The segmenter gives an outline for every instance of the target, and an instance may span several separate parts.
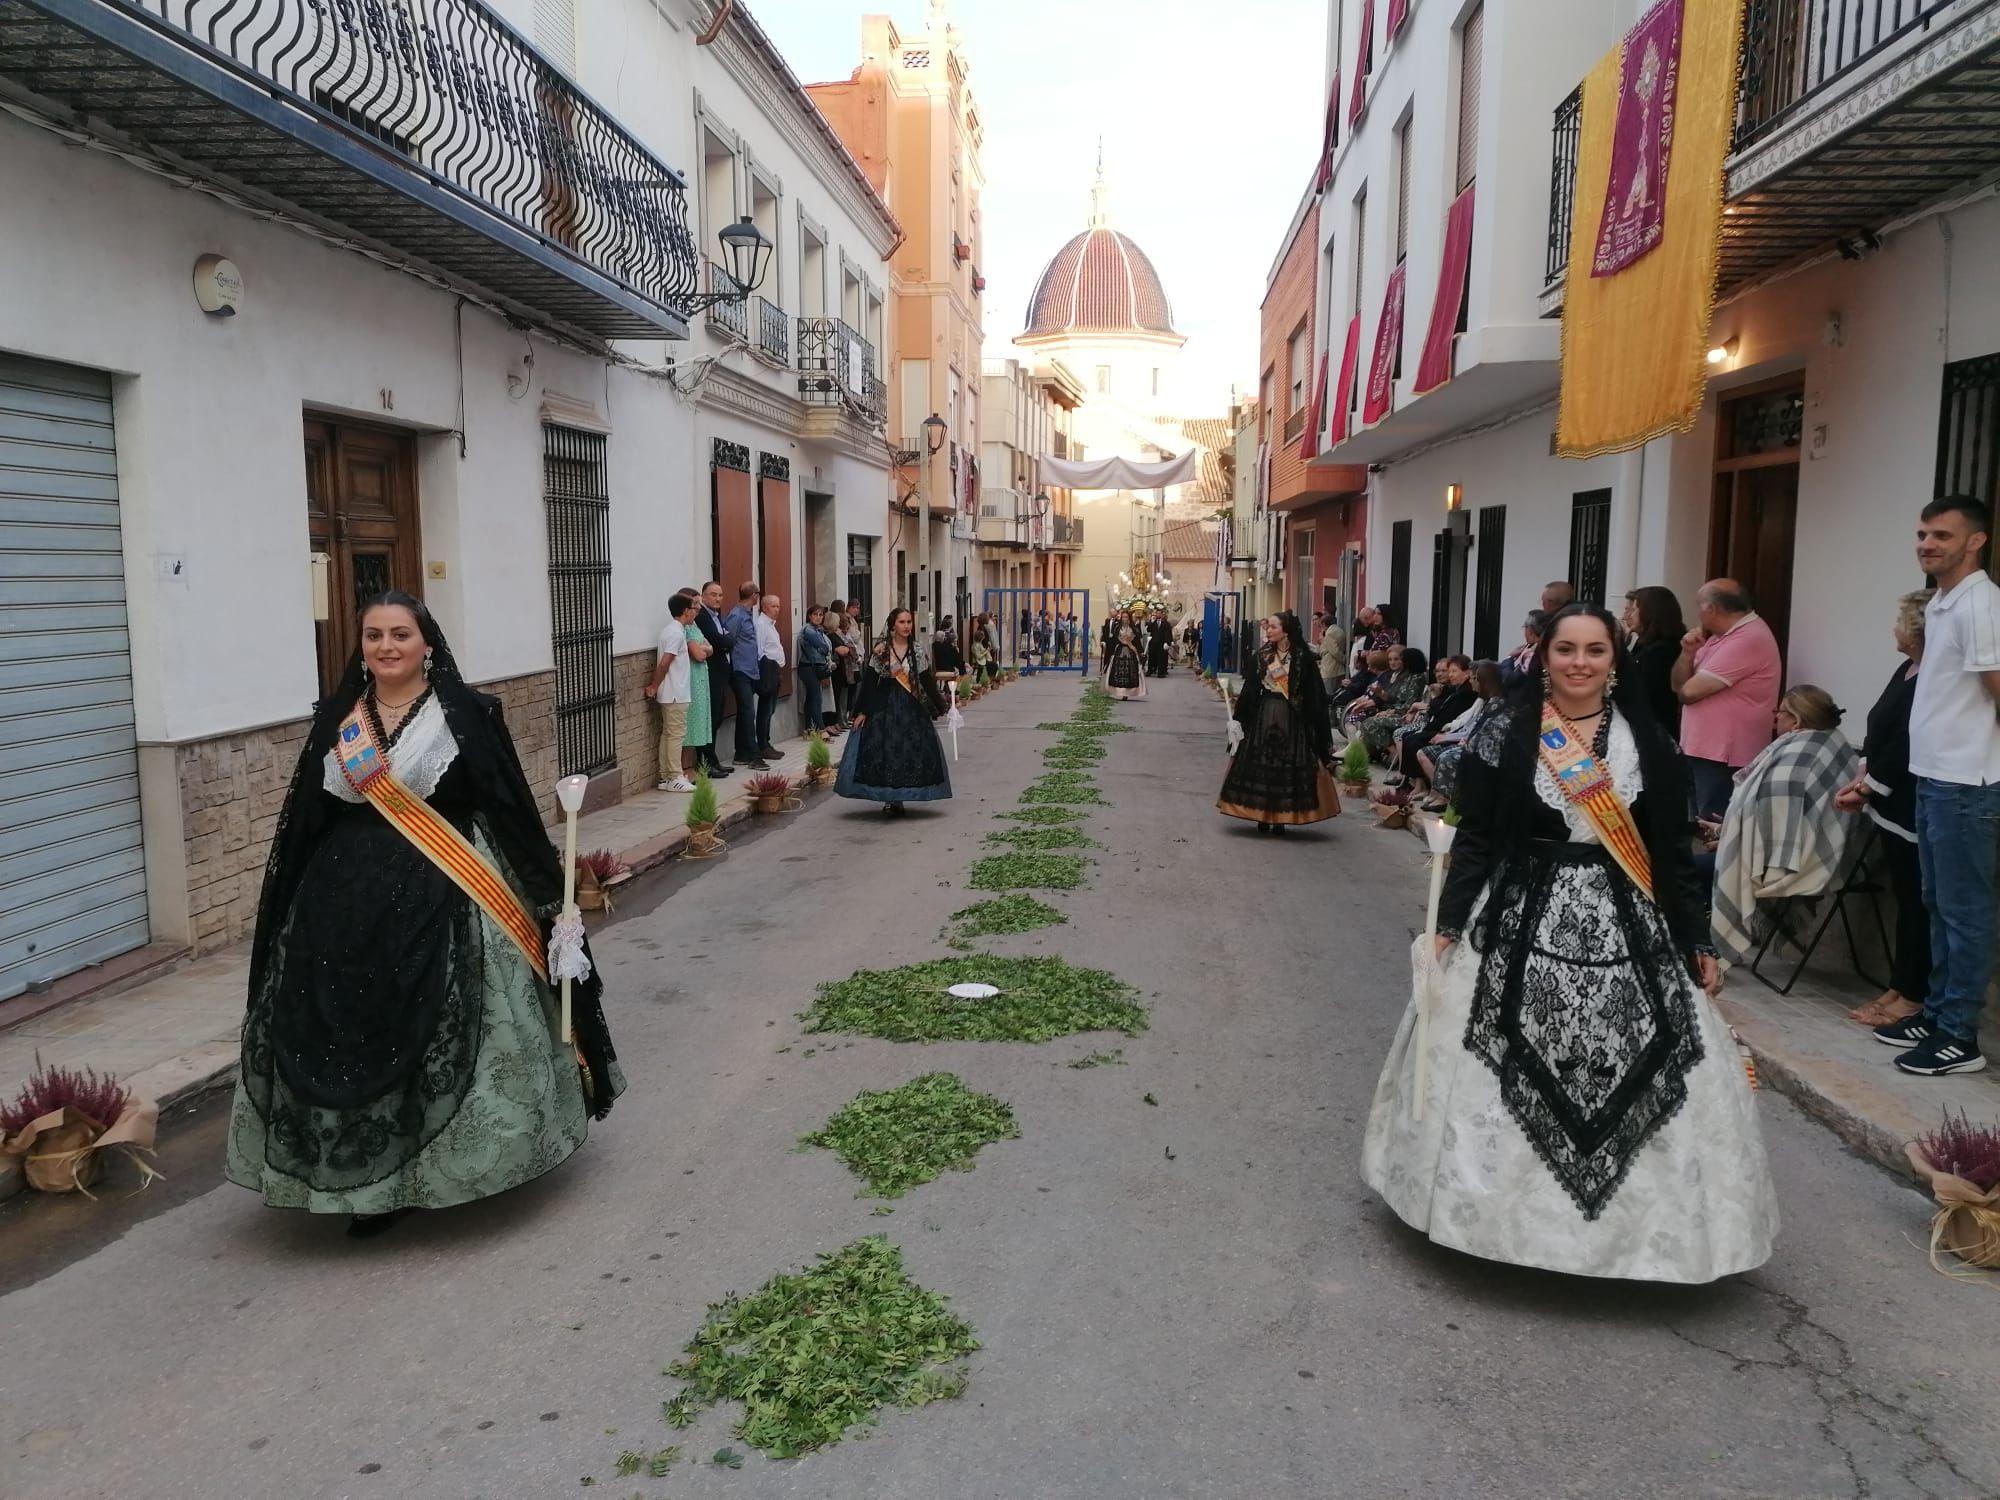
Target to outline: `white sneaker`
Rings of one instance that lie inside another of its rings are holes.
[[[659,783],[657,790],[678,793],[692,793],[697,789],[695,783],[683,777],[678,777],[668,781]]]

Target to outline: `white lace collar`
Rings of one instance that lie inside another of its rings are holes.
[[[428,799],[459,752],[438,698],[432,696],[405,725],[388,753],[389,764],[396,777],[416,795]],[[350,786],[340,767],[337,752],[329,750],[325,760],[323,776],[324,789],[344,801],[357,804],[366,800]]]
[[[1609,764],[1615,789],[1628,806],[1635,802],[1643,789],[1637,742],[1630,725],[1623,715],[1614,708],[1606,758]],[[1597,832],[1586,816],[1576,809],[1564,795],[1539,755],[1536,760],[1535,785],[1537,794],[1546,805],[1565,816],[1571,842],[1586,843],[1600,842]]]

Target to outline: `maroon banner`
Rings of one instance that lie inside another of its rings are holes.
[[[1373,424],[1389,413],[1393,402],[1394,368],[1403,330],[1407,264],[1397,266],[1388,283],[1371,366],[1362,418],[1364,424]]]
[[[1387,37],[1391,42],[1396,37],[1408,15],[1409,0],[1388,0],[1387,23]]]
[[[1302,461],[1311,461],[1319,451],[1319,436],[1325,417],[1329,355],[1323,352],[1320,364],[1314,393],[1308,407],[1305,428],[1301,438],[1300,457]]]
[[[1329,446],[1336,445],[1347,438],[1358,362],[1358,351],[1361,329],[1361,319],[1358,313],[1351,319],[1346,334],[1342,364],[1334,397],[1337,404],[1333,413],[1329,434]]]
[[[1338,139],[1340,116],[1341,81],[1337,68],[1330,86],[1326,109],[1319,171],[1314,190],[1323,193],[1331,182]]]
[[[1413,389],[1418,395],[1443,385],[1452,378],[1454,341],[1467,290],[1467,276],[1473,236],[1475,185],[1467,187],[1453,203],[1448,214],[1437,294]]]
[[[1363,0],[1360,38],[1351,98],[1348,111],[1348,119],[1350,126],[1359,118],[1365,108],[1367,83],[1372,69],[1372,46],[1374,19],[1374,0]]]
[[[1657,247],[1663,235],[1668,171],[1675,119],[1684,0],[1661,0],[1627,36],[1624,45],[1608,187],[1590,274],[1596,277],[1615,275]]]

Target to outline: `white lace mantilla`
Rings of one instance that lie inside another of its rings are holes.
[[[391,769],[397,778],[415,794],[428,800],[459,752],[439,700],[433,696],[411,717],[387,753]],[[341,769],[337,749],[329,751],[324,762],[323,783],[325,790],[347,802],[359,804],[366,799],[351,787]]]
[[[1607,754],[1615,789],[1629,808],[1644,788],[1636,739],[1626,718],[1614,709]],[[1591,821],[1566,798],[1545,763],[1537,756],[1535,782],[1537,794],[1548,807],[1562,814],[1568,827],[1570,842],[1595,844],[1601,842]]]

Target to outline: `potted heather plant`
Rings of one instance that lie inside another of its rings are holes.
[[[750,778],[743,786],[757,814],[774,815],[784,812],[792,789],[790,780],[781,774],[767,773]]]
[[[609,889],[630,877],[630,869],[614,854],[606,849],[577,856],[577,882],[576,899],[579,910],[610,910]]]
[[[809,738],[805,761],[807,785],[814,787],[822,787],[831,783],[834,778],[831,752],[825,737],[815,733]]]
[[[2000,1269],[2000,1128],[1992,1125],[1972,1126],[1962,1110],[1955,1118],[1947,1111],[1939,1128],[1907,1146],[1907,1154],[1917,1172],[1930,1188],[1940,1207],[1932,1220],[1930,1249],[1934,1267],[1940,1246],[1968,1264],[1985,1269]]]
[[[1340,757],[1338,776],[1343,792],[1351,799],[1367,798],[1371,781],[1371,773],[1368,749],[1362,739],[1350,739]]]
[[[156,1105],[136,1099],[113,1075],[43,1066],[38,1055],[34,1072],[13,1101],[0,1106],[0,1155],[20,1159],[28,1186],[47,1192],[85,1192],[101,1178],[104,1168],[103,1152],[114,1147],[126,1147],[148,1182],[157,1173],[138,1157],[152,1147],[157,1117]]]
[[[705,771],[698,770],[695,777],[696,791],[690,796],[686,816],[686,825],[689,831],[689,842],[685,851],[688,857],[701,858],[720,852],[725,846],[716,831],[720,815],[717,795],[712,781]]]

